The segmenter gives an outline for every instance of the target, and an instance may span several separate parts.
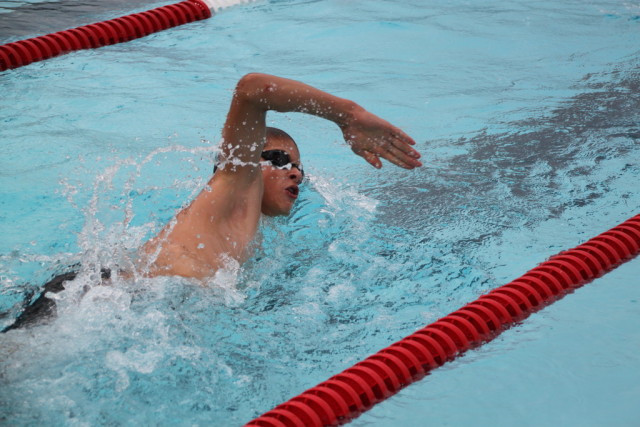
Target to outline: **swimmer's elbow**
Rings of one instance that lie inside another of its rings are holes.
[[[273,91],[274,85],[272,80],[272,76],[260,73],[248,73],[241,78],[236,85],[235,94],[236,97],[241,100],[251,102],[262,103],[265,99],[265,94],[269,92]]]

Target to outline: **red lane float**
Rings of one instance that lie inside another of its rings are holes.
[[[640,253],[640,214],[573,249],[554,256],[519,278],[494,290],[443,318],[397,342],[275,408],[250,422],[246,426],[274,427],[279,426],[324,426],[344,424],[428,373],[466,351],[492,339],[508,327],[563,296],[568,292],[600,276]]]
[[[15,68],[73,51],[83,49],[95,48],[128,41],[170,28],[192,22],[209,18],[220,9],[248,1],[246,0],[187,0],[179,3],[167,5],[146,11],[62,31],[51,34],[10,43],[0,46],[0,71]]]

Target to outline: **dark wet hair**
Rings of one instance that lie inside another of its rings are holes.
[[[278,139],[278,138],[287,139],[291,140],[297,147],[297,145],[295,141],[289,134],[282,130],[278,128],[272,127],[266,127],[266,134],[267,140],[271,138]]]
[[[297,144],[293,138],[289,134],[282,130],[278,128],[272,127],[266,127],[266,133],[265,131],[267,141],[265,144],[265,146],[269,139],[288,139],[292,141],[297,148]],[[219,161],[217,153],[213,169],[213,173],[215,173],[218,167]]]

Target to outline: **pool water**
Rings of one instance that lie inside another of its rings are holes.
[[[561,250],[571,248],[640,212],[640,82],[639,59],[640,7],[630,2],[458,1],[364,2],[271,0],[229,9],[212,18],[124,44],[74,53],[0,74],[0,235],[0,326],[7,326],[18,315],[21,302],[53,275],[81,263],[81,274],[58,298],[58,317],[50,324],[0,335],[0,420],[7,425],[240,425],[496,287],[505,284]],[[439,369],[354,421],[354,425],[634,425],[639,417],[640,378],[638,281],[640,261],[634,259],[540,312],[490,342]],[[221,272],[204,286],[179,278],[125,280],[116,276],[111,286],[100,286],[95,279],[101,265],[116,270],[130,265],[137,247],[167,222],[207,181],[235,81],[252,70],[295,78],[355,101],[404,129],[417,140],[426,167],[410,172],[387,165],[379,172],[351,154],[334,125],[298,114],[269,115],[270,124],[286,129],[299,143],[308,178],[291,218],[263,221],[262,249],[243,268]],[[112,17],[104,7],[84,0],[83,20],[64,24],[71,27]],[[20,37],[4,36],[2,43],[52,30],[43,16],[31,34],[20,24]],[[39,3],[10,8],[3,3],[3,24]],[[167,3],[139,3],[117,14],[135,12]]]

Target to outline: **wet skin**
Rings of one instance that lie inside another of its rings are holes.
[[[302,174],[298,168],[283,169],[268,165],[262,165],[262,171],[264,190],[262,201],[261,210],[264,215],[273,216],[281,216],[289,214],[297,199],[299,194],[299,187],[302,182]],[[269,138],[263,150],[282,150],[288,153],[293,164],[300,164],[300,154],[294,141],[289,138]]]
[[[337,124],[353,152],[378,169],[382,167],[381,157],[406,170],[421,166],[420,155],[412,146],[416,143],[401,130],[349,100],[337,97],[297,81],[261,74],[248,74],[238,82],[222,133],[223,139],[220,148],[220,166],[208,183],[207,187],[155,237],[145,244],[140,253],[139,270],[148,276],[173,275],[204,279],[231,262],[243,263],[250,255],[251,243],[256,233],[261,215],[276,216],[289,214],[298,196],[302,175],[298,168],[283,169],[260,163],[263,150],[281,149],[289,153],[292,163],[300,163],[300,153],[294,141],[286,134],[268,129],[266,125],[267,111],[302,112],[324,118]]]

